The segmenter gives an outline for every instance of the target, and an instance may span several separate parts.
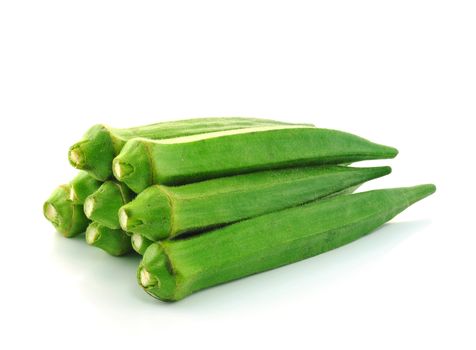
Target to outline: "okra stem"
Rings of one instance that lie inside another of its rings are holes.
[[[140,234],[136,233],[132,233],[131,240],[132,246],[135,251],[141,255],[143,255],[148,247],[154,242],[150,240]]]
[[[88,244],[99,248],[114,256],[120,256],[131,252],[132,248],[129,236],[125,234],[125,232],[119,229],[111,229],[96,222],[92,222],[87,228],[86,233],[86,241]]]
[[[98,190],[89,195],[84,202],[84,211],[86,216],[93,221],[97,222],[112,229],[116,229],[120,228],[118,213],[119,208],[134,198],[134,193],[123,184],[116,181],[106,181],[100,186]]]
[[[51,222],[57,231],[65,237],[73,237],[85,231],[89,221],[84,215],[82,205],[75,204],[69,200],[70,188],[70,184],[62,185],[55,189],[52,194],[43,205],[44,216]]]

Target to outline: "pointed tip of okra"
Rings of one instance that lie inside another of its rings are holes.
[[[389,166],[380,166],[378,167],[374,167],[369,169],[373,169],[374,175],[380,177],[380,176],[384,176],[390,174],[391,174],[392,170],[393,169]]]
[[[405,195],[410,204],[412,204],[418,201],[427,197],[436,192],[436,186],[433,184],[421,184],[423,185],[412,186],[414,187],[409,187],[405,189]]]
[[[391,159],[395,158],[399,153],[398,149],[397,149],[394,147],[382,145],[382,158]]]

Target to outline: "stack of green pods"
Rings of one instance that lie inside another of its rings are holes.
[[[44,205],[44,215],[63,236],[72,237],[84,232],[87,243],[115,256],[125,255],[134,251],[143,256],[137,272],[138,282],[147,293],[163,301],[176,301],[202,289],[311,257],[353,241],[371,232],[414,203],[433,193],[436,187],[430,184],[408,187],[353,193],[362,183],[390,174],[391,167],[356,167],[348,165],[358,161],[394,158],[398,152],[395,148],[381,145],[342,131],[318,128],[307,124],[294,124],[264,119],[231,117],[191,119],[117,130],[100,124],[92,127],[69,151],[70,164],[81,171],[71,182],[56,189]]]

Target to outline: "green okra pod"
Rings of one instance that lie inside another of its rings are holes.
[[[119,220],[123,230],[140,234],[150,240],[155,241],[204,230],[291,207],[334,194],[390,173],[391,167],[356,168],[341,166],[311,166],[304,167],[264,171],[220,178],[174,187],[159,185],[151,186],[138,195],[135,199],[122,207],[119,211]]]
[[[89,221],[84,214],[82,205],[75,204],[69,199],[70,193],[70,184],[62,185],[55,189],[52,194],[43,205],[44,216],[51,222],[57,231],[65,237],[74,237],[80,233],[84,232],[89,223]]]
[[[138,137],[154,139],[164,139],[189,135],[235,129],[245,128],[262,125],[289,124],[287,123],[264,119],[233,117],[228,118],[200,118],[183,120],[171,122],[164,122],[138,127],[120,129],[114,128],[99,124],[92,127],[87,131],[81,140],[72,146],[69,151],[69,159],[71,164],[75,167],[86,171],[98,180],[105,181],[112,176],[111,164],[113,159],[121,150],[127,140]]]
[[[305,126],[274,125],[268,126],[196,135],[164,140],[133,139],[127,142],[121,152],[113,161],[113,171],[116,178],[137,193],[154,184],[177,185],[195,182],[213,178],[265,170],[301,166],[345,163],[373,159],[394,158],[398,152],[395,148],[379,145],[349,133]]]
[[[116,229],[120,228],[118,213],[119,208],[134,198],[135,194],[122,183],[115,181],[106,181],[94,192],[87,197],[84,203],[84,211],[87,217],[91,220],[100,223],[100,224],[112,229]]]
[[[114,256],[119,256],[124,255],[132,251],[132,247],[130,237],[123,231],[119,229],[111,229],[96,222],[92,222],[87,228],[85,237],[88,244],[99,248]]]
[[[84,204],[84,202],[89,195],[98,190],[102,183],[102,182],[97,180],[86,172],[81,170],[78,175],[70,182],[70,191],[69,198],[73,203],[78,204]]]
[[[142,255],[144,254],[146,250],[153,242],[140,234],[134,232],[131,236],[131,241],[133,249],[139,254]]]
[[[172,301],[181,299],[194,292],[202,289],[305,259],[349,243],[371,232],[391,219],[406,208],[434,192],[436,186],[428,184],[413,187],[378,190],[354,194],[342,195],[246,220],[200,235],[181,240],[164,241],[151,244],[145,253],[138,271],[138,281],[148,294],[165,301]]]

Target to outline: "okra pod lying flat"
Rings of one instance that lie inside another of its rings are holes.
[[[380,190],[338,196],[243,221],[204,234],[181,240],[164,241],[150,245],[146,251],[138,271],[138,280],[148,294],[165,301],[179,300],[194,292],[205,288],[308,258],[351,242],[371,232],[414,203],[435,192],[435,186],[429,184],[412,187]]]
[[[44,216],[51,222],[57,231],[66,237],[73,237],[80,233],[84,232],[89,223],[89,221],[84,214],[82,205],[75,204],[69,199],[70,193],[70,184],[58,186],[44,204],[43,207]]]
[[[102,183],[102,182],[97,180],[86,172],[81,170],[78,175],[70,182],[70,193],[69,198],[73,203],[78,204],[84,204],[84,202],[89,195],[98,190]]]
[[[96,222],[92,222],[87,228],[86,233],[86,241],[88,244],[99,248],[114,256],[120,256],[128,253],[132,251],[132,247],[130,237],[123,231],[119,229],[111,229]]]
[[[334,130],[322,129],[305,126],[273,125],[269,126],[210,133],[163,140],[133,139],[128,141],[120,153],[113,161],[113,169],[115,177],[137,193],[154,184],[177,185],[219,177],[272,169],[311,165],[338,164],[373,159],[394,158],[398,152],[395,148],[380,145],[351,134]]]
[[[311,166],[305,167],[264,171],[214,179],[186,185],[173,187],[157,185],[148,188],[119,210],[119,220],[123,230],[140,234],[153,241],[174,237],[182,234],[207,230],[211,228],[295,206],[345,190],[390,173],[391,167],[357,168],[341,166]]]
[[[131,241],[133,249],[139,254],[142,255],[144,254],[146,250],[153,242],[140,234],[134,232],[131,236]]]
[[[84,202],[84,211],[87,217],[91,220],[100,223],[100,224],[112,229],[116,229],[120,228],[118,213],[119,208],[134,198],[134,193],[123,184],[116,181],[106,181],[100,186],[98,190],[89,195]]]
[[[163,139],[203,133],[244,128],[261,125],[290,124],[287,123],[264,119],[232,117],[230,118],[202,118],[192,119],[170,122],[165,122],[138,127],[121,129],[108,127],[109,126],[99,124],[92,127],[88,130],[81,140],[72,146],[69,151],[69,157],[70,163],[75,167],[87,171],[94,177],[99,180],[104,181],[112,176],[111,164],[114,157],[120,152],[126,141],[132,138],[139,137],[154,139]]]

